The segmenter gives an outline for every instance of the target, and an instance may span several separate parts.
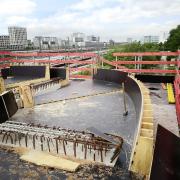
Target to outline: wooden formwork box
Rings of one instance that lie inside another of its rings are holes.
[[[34,99],[32,94],[32,90],[31,90],[30,86],[20,86],[20,93],[19,91],[22,100],[23,102],[24,109],[25,108],[29,108],[34,106]]]

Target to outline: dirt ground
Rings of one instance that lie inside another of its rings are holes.
[[[72,180],[76,179],[81,180],[94,180],[92,179],[99,180],[101,179],[106,180],[142,180],[143,178],[139,176],[132,174],[126,170],[121,168],[120,167],[118,163],[113,168],[100,165],[81,165],[75,173],[69,172],[62,170],[40,166],[39,166],[20,160],[19,155],[16,153],[11,149],[7,149],[4,147],[0,147],[0,179],[3,180],[32,180],[30,179],[37,180]]]

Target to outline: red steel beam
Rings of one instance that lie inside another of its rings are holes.
[[[10,64],[0,64],[0,69],[5,68],[10,66]]]
[[[133,73],[156,73],[163,74],[161,73],[170,74],[168,73],[176,74],[177,72],[177,70],[169,70],[155,69],[123,69],[121,70],[126,72]],[[180,73],[180,70],[179,71]]]
[[[155,64],[164,65],[168,65],[172,64],[177,65],[178,63],[178,61],[146,61],[142,60],[144,61],[118,61],[116,62],[114,61],[115,64],[125,64],[123,65],[128,64]]]
[[[109,61],[103,58],[101,58],[101,62],[102,60],[103,62],[112,66],[116,66],[116,62],[114,61]],[[128,69],[126,67],[117,65],[117,68],[120,69]]]
[[[25,53],[23,52],[19,53],[7,51],[0,51],[0,55],[8,55],[18,57],[43,57],[58,56],[73,56],[88,57],[97,57],[98,55],[92,52],[76,53],[77,52],[72,53],[68,52],[62,53],[49,53],[37,52],[33,52]]]
[[[71,72],[76,71],[91,71],[92,69],[93,68],[80,67],[78,68],[69,68]]]
[[[128,53],[124,52],[116,52],[118,53],[113,53],[114,58],[115,57],[119,57],[132,56],[176,56],[180,55],[180,52],[126,52]]]
[[[96,54],[91,52],[79,53],[67,53],[69,52],[63,53],[42,53],[34,52],[32,53],[11,53],[10,52],[11,56],[20,57],[48,57],[57,56],[61,56],[65,57],[63,56],[68,56],[73,57],[71,56],[84,57],[97,57],[97,55]]]
[[[10,55],[12,53],[9,51],[0,51],[0,55]]]
[[[70,78],[74,78],[87,79],[92,79],[92,76],[86,75],[76,75],[72,74],[71,76],[70,74]]]
[[[13,60],[12,59],[12,58],[7,57],[9,58],[0,58],[0,62],[9,61]]]
[[[11,62],[14,63],[45,63],[49,64],[47,63],[60,64],[95,64],[96,62],[92,60],[88,61],[72,60],[26,60],[28,59],[22,60],[18,60],[12,59]]]

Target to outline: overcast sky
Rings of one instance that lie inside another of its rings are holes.
[[[36,35],[51,36],[55,36],[63,38],[66,38],[72,34],[72,32],[82,32],[89,34],[99,35],[103,41],[104,40],[113,39],[117,41],[125,40],[128,37],[139,38],[144,35],[158,35],[163,33],[161,32],[166,32],[180,24],[180,0],[0,0],[0,34],[7,34],[7,27],[10,25],[14,25],[27,27],[28,35],[29,40]]]

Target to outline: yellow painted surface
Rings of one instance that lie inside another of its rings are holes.
[[[174,95],[173,86],[171,83],[167,83],[167,89],[168,101],[170,104],[174,104],[175,103],[175,99]]]
[[[44,152],[36,151],[32,150],[32,151],[25,152],[20,158],[21,159],[25,161],[26,161],[42,166],[46,166],[69,171],[74,172],[76,171],[80,164],[81,163],[74,162],[70,160],[65,159],[61,157],[54,156]]]

